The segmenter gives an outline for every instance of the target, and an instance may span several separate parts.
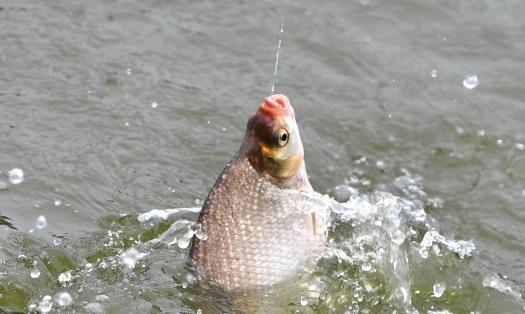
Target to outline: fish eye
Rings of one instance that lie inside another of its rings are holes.
[[[289,135],[288,131],[284,129],[280,129],[278,133],[278,143],[281,147],[287,144],[289,140]]]

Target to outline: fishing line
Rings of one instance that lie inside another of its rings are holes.
[[[277,79],[278,67],[279,63],[280,53],[282,43],[284,28],[284,19],[285,18],[281,17],[281,26],[278,41],[277,49],[275,57],[275,63],[273,77],[273,82],[270,95],[273,95],[275,91],[275,87]]]

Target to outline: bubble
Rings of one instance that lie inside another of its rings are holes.
[[[47,295],[42,298],[42,299],[39,303],[39,311],[42,313],[46,313],[50,312],[51,309],[53,304],[51,296]]]
[[[62,202],[60,201],[62,200],[55,200],[54,203],[55,206],[60,206]]]
[[[53,241],[53,245],[55,246],[59,246],[62,242],[62,239],[60,238],[55,238]]]
[[[300,296],[300,303],[302,306],[306,306],[308,303],[308,299],[304,296]]]
[[[471,90],[475,88],[479,85],[479,81],[477,75],[473,74],[469,74],[467,75],[466,75],[463,81],[463,86],[467,89]]]
[[[438,298],[442,296],[446,288],[446,284],[443,282],[437,282],[433,285],[433,289],[434,297]]]
[[[30,273],[31,278],[35,279],[39,277],[41,273],[38,268],[33,268]]]
[[[36,228],[39,229],[43,229],[47,227],[47,220],[45,216],[41,215],[37,218],[35,225]]]
[[[67,271],[62,273],[58,276],[58,281],[61,283],[66,283],[72,280],[72,276],[70,271]]]
[[[24,177],[24,173],[22,169],[16,168],[10,169],[7,173],[10,183],[15,184],[19,184],[23,182]]]
[[[55,300],[59,306],[64,307],[71,305],[73,300],[71,296],[68,292],[60,292],[55,296]]]
[[[341,203],[348,201],[352,195],[354,195],[358,193],[357,189],[354,188],[348,185],[340,185],[335,187],[334,196],[335,200]]]
[[[151,107],[155,109],[156,108],[158,107],[158,103],[156,102],[152,102],[151,105]]]
[[[436,78],[438,74],[438,73],[437,69],[432,69],[430,73],[430,74],[432,78]]]

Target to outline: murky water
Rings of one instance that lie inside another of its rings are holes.
[[[268,313],[290,312],[309,313],[520,313],[524,311],[525,275],[525,132],[522,125],[525,120],[525,41],[525,3],[521,1],[359,1],[256,1],[94,1],[0,2],[0,150],[0,312],[124,313],[206,313],[236,311]],[[296,282],[245,295],[227,295],[197,287],[187,263],[187,247],[199,206],[219,172],[239,146],[247,119],[271,89],[276,46],[282,16],[285,26],[276,90],[290,96],[301,130],[309,175],[316,190],[334,196],[344,204],[332,203],[334,220],[329,248],[316,267],[305,271]]]

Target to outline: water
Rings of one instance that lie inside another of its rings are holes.
[[[525,139],[523,120],[525,45],[523,37],[525,3],[517,1],[482,1],[455,2],[319,1],[197,2],[89,2],[8,2],[0,5],[0,105],[2,114],[0,168],[0,248],[0,311],[61,311],[58,295],[68,291],[72,301],[63,311],[99,313],[223,312],[231,307],[270,313],[298,311],[302,313],[350,312],[489,313],[522,313],[525,287],[525,217],[522,210],[525,190]],[[322,257],[313,272],[302,273],[297,283],[246,296],[227,296],[219,292],[199,290],[187,264],[187,237],[199,231],[193,224],[198,214],[193,201],[204,198],[220,171],[240,145],[247,119],[268,92],[274,70],[275,42],[282,16],[286,21],[286,51],[279,63],[279,90],[291,98],[302,135],[310,180],[317,191],[333,196],[344,203],[333,211],[335,222],[327,255]],[[461,83],[466,75],[476,74],[479,85],[469,90]],[[7,173],[14,168],[23,169],[22,181],[16,185]],[[447,287],[439,298],[434,297],[434,284],[443,282]],[[38,230],[35,225],[39,216],[46,217],[47,227]],[[123,262],[131,249],[134,268]],[[30,277],[36,260],[40,276]],[[63,273],[70,273],[70,281],[58,281]],[[150,214],[156,208],[162,217]]]

